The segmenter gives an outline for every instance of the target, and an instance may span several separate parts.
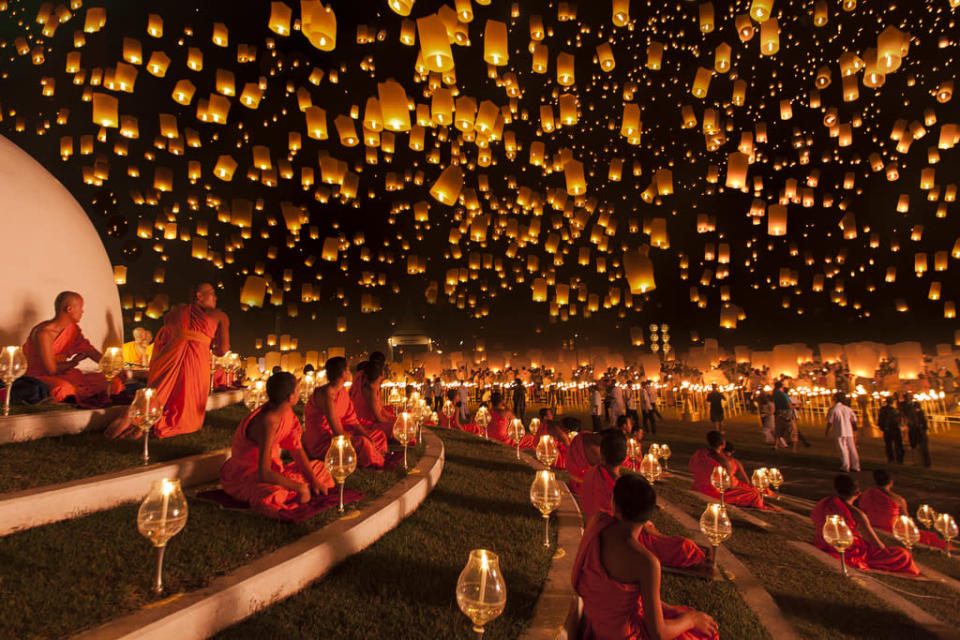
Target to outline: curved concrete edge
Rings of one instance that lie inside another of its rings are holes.
[[[341,519],[228,574],[216,579],[205,588],[120,618],[75,636],[79,640],[185,640],[202,640],[301,590],[348,557],[363,550],[392,529],[417,509],[437,484],[444,466],[444,449],[441,439],[430,431],[423,431],[426,450],[416,468],[419,473],[407,476],[361,511],[359,518]]]
[[[865,580],[861,579],[856,581],[856,585],[863,588],[893,608],[898,610],[910,618],[917,624],[937,637],[945,640],[957,638],[957,630],[952,626],[936,618],[917,605],[907,600],[875,579],[868,573],[863,573],[853,568],[847,567],[852,575],[870,578]],[[837,571],[837,559],[808,543],[793,540],[788,542],[791,546]]]
[[[33,440],[49,437],[77,434],[88,431],[102,430],[113,420],[121,415],[128,409],[124,406],[114,406],[106,408],[85,410],[82,409],[44,412],[32,414],[23,414],[4,417],[0,416],[0,444]],[[212,394],[207,398],[206,411],[212,411],[242,401],[243,390],[230,390]]]
[[[77,517],[94,512],[113,508],[125,503],[141,500],[148,492],[152,482],[165,478],[179,478],[184,486],[198,485],[215,480],[218,476],[220,467],[230,454],[230,448],[182,458],[167,462],[110,473],[3,495],[0,500],[0,537],[31,528]]]
[[[736,577],[733,583],[744,600],[773,638],[777,640],[800,640],[800,637],[786,619],[779,607],[762,584],[734,554],[722,545],[718,548],[717,563],[728,568]],[[658,503],[668,515],[691,532],[696,532],[695,537],[698,544],[709,546],[709,542],[699,530],[699,523],[677,507],[658,496]]]

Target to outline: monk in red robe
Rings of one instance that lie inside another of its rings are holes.
[[[640,533],[656,505],[656,496],[650,484],[642,477],[629,474],[617,479],[613,493],[613,515],[601,511],[589,522],[581,540],[573,570],[573,586],[582,599],[586,630],[582,637],[586,640],[643,640],[667,638],[683,640],[718,639],[718,625],[709,615],[687,608],[668,605],[660,601],[661,565],[657,557],[639,542]]]
[[[506,403],[502,395],[499,391],[495,391],[491,396],[490,421],[487,427],[487,434],[488,438],[500,441],[511,446],[515,446],[515,443],[509,434],[509,427],[510,421],[514,419],[514,415],[510,410],[506,408]]]
[[[539,427],[536,433],[526,435],[520,440],[519,447],[523,449],[535,449],[543,436],[548,435],[552,436],[557,446],[558,456],[552,467],[556,469],[566,469],[566,459],[567,451],[570,445],[570,438],[568,433],[561,424],[555,421],[551,408],[542,408],[539,412]]]
[[[117,376],[108,384],[104,374],[96,372],[81,372],[76,367],[86,359],[99,362],[102,355],[83,335],[78,323],[82,318],[84,310],[83,297],[71,290],[59,293],[55,300],[55,315],[53,319],[42,322],[32,328],[23,349],[28,365],[25,375],[37,378],[48,387],[51,397],[59,403],[72,396],[80,407],[92,407],[103,406],[109,403],[108,394],[122,393],[124,387],[122,379]]]
[[[893,524],[901,514],[906,515],[911,514],[903,497],[892,491],[893,479],[890,473],[883,469],[878,469],[873,472],[874,481],[877,486],[862,493],[857,500],[857,507],[866,514],[870,523],[874,528],[892,532]],[[941,548],[946,548],[943,540],[933,532],[920,529],[920,543]]]
[[[586,520],[601,511],[612,514],[612,503],[613,491],[616,481],[621,475],[620,463],[626,455],[626,437],[615,429],[607,429],[601,433],[600,449],[603,462],[590,468],[585,475],[580,496],[580,506]],[[662,565],[671,567],[688,568],[709,564],[705,551],[691,540],[681,536],[664,536],[658,531],[653,523],[648,521],[639,531],[639,541],[658,558]]]
[[[844,558],[846,565],[864,570],[870,569],[904,573],[910,575],[919,575],[919,571],[913,561],[911,553],[903,547],[893,546],[888,547],[881,541],[872,527],[866,514],[853,504],[859,494],[856,482],[852,477],[842,474],[835,478],[834,485],[837,495],[825,498],[819,501],[811,513],[815,531],[815,546],[838,558],[839,553],[823,538],[822,529],[829,515],[840,515],[854,534],[854,543],[845,550]]]
[[[386,408],[381,405],[381,385],[386,373],[385,356],[379,352],[372,352],[368,361],[361,366],[354,377],[349,392],[349,396],[357,414],[359,420],[367,430],[376,430],[382,432],[389,441],[393,437],[392,433],[396,415],[392,408]]]
[[[383,432],[376,430],[368,430],[361,424],[345,387],[347,364],[344,357],[333,357],[324,364],[328,383],[315,389],[304,409],[305,424],[304,447],[310,457],[323,460],[335,435],[348,435],[357,454],[358,466],[382,468],[384,464],[384,454],[387,450],[387,438]]]
[[[582,431],[572,439],[566,455],[566,469],[569,476],[568,486],[573,494],[579,495],[586,472],[589,468],[602,462],[599,446],[601,438],[599,433],[588,431]]]
[[[217,297],[214,287],[209,283],[201,283],[194,288],[192,303],[175,305],[164,317],[164,323],[157,335],[148,374],[148,387],[156,389],[156,397],[164,406],[163,414],[152,430],[155,436],[163,438],[195,432],[202,427],[211,383],[211,348],[218,357],[230,350],[229,320],[226,314],[217,308]],[[107,436],[131,435],[129,421],[125,416],[108,429]],[[139,430],[133,429],[132,436],[139,437]]]
[[[248,502],[253,511],[269,517],[280,518],[280,512],[292,510],[311,500],[314,495],[325,495],[335,483],[322,461],[308,459],[301,445],[301,425],[292,408],[299,398],[297,379],[291,373],[281,372],[268,379],[266,386],[268,402],[257,409],[242,421],[233,437],[231,456],[220,469],[220,478],[223,489],[234,498]],[[292,463],[284,464],[280,456],[281,449],[288,451],[294,459]]]
[[[764,503],[761,493],[751,485],[742,466],[736,459],[724,452],[726,442],[723,435],[718,431],[710,431],[707,435],[708,448],[698,450],[691,456],[689,467],[694,477],[693,489],[718,500],[721,494],[712,486],[710,480],[714,467],[721,466],[727,470],[731,480],[731,485],[724,493],[724,500],[726,504],[752,508],[765,509],[772,508]]]

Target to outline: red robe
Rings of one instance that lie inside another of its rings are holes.
[[[381,414],[389,420],[385,421],[378,421],[374,409],[362,394],[362,387],[366,380],[365,372],[361,371],[354,376],[349,392],[349,396],[357,415],[358,420],[368,431],[372,430],[381,431],[388,440],[393,438],[392,434],[395,417],[396,417],[392,408],[381,408]],[[379,389],[374,389],[374,401],[379,405]]]
[[[25,375],[37,378],[47,386],[51,396],[55,401],[60,402],[71,396],[75,397],[77,404],[82,407],[95,407],[108,405],[107,395],[108,385],[105,376],[98,372],[83,372],[75,368],[55,375],[49,375],[35,342],[35,334],[47,322],[43,322],[31,329],[28,339],[22,348],[28,364]],[[72,323],[59,332],[52,345],[55,360],[59,362],[94,349],[93,345],[84,337],[78,324]],[[111,394],[121,393],[124,389],[122,377],[114,377],[110,384],[109,390]]]
[[[815,530],[815,545],[835,557],[840,555],[823,539],[822,530],[828,516],[833,515],[840,515],[854,534],[854,542],[845,552],[845,563],[849,566],[864,570],[871,569],[894,572],[900,572],[912,575],[919,575],[919,571],[913,561],[911,554],[907,549],[897,546],[888,546],[882,549],[874,548],[865,541],[857,530],[857,525],[847,505],[837,497],[826,497],[818,502],[811,514]]]
[[[644,528],[640,532],[639,541],[660,560],[664,566],[686,568],[698,566],[705,561],[706,555],[702,548],[689,539],[681,536],[664,536]],[[597,465],[590,468],[585,475],[580,496],[580,505],[586,521],[598,512],[612,513],[612,503],[613,489],[616,481],[604,466]]]
[[[565,458],[566,468],[569,476],[568,486],[573,494],[580,495],[582,485],[586,471],[590,468],[590,464],[587,458],[584,443],[586,433],[579,433],[571,442],[567,449]]]
[[[488,438],[498,440],[514,447],[515,443],[509,435],[509,422],[503,414],[499,413],[495,410],[491,408],[490,413],[491,420],[487,427],[487,432]]]
[[[520,449],[533,449],[535,450],[542,436],[547,435],[553,436],[556,431],[556,427],[550,423],[542,421],[536,435],[527,434],[521,439],[519,445]],[[552,468],[562,470],[566,469],[567,446],[558,438],[554,436],[557,447],[558,455],[557,459],[552,466]]]
[[[883,491],[878,488],[871,488],[861,494],[856,505],[866,513],[871,524],[874,528],[892,532],[893,524],[901,514],[901,510],[898,504]],[[920,536],[919,541],[924,544],[941,548],[945,548],[945,542],[932,531],[920,529]]]
[[[157,397],[164,405],[163,415],[153,428],[153,434],[162,438],[194,432],[202,427],[210,388],[211,364],[210,345],[217,331],[217,324],[198,304],[179,305],[166,314],[163,327],[158,332],[148,374],[148,386],[157,389]]]
[[[617,520],[601,511],[584,532],[576,557],[573,573],[573,586],[583,600],[583,610],[585,621],[583,640],[649,640],[643,618],[642,602],[638,585],[621,583],[611,578],[604,567],[600,555],[600,534]],[[664,619],[675,619],[691,609],[661,603]],[[719,635],[707,636],[693,629],[675,636],[675,640],[701,640],[705,638],[718,639]]]
[[[293,510],[300,506],[298,492],[279,485],[260,482],[258,473],[259,465],[259,446],[247,437],[246,429],[252,419],[264,409],[262,405],[243,420],[233,436],[231,456],[220,468],[220,477],[223,490],[238,500],[247,501],[254,512],[270,517],[279,518],[279,512]],[[292,480],[310,484],[309,475],[295,463],[284,464],[280,456],[280,450],[294,451],[301,449],[301,423],[291,409],[282,415],[271,454],[271,468]],[[311,470],[321,483],[329,489],[335,485],[334,481],[321,460],[310,460]]]
[[[384,464],[384,456],[382,452],[387,450],[387,439],[383,432],[375,430],[369,432],[369,438],[363,436],[356,429],[359,421],[347,390],[342,387],[335,396],[333,410],[338,417],[346,435],[350,436],[351,442],[357,453],[358,466],[382,468]],[[324,458],[335,434],[320,406],[318,394],[326,391],[326,386],[316,389],[304,409],[306,428],[303,440],[305,450],[311,458],[320,459]]]
[[[693,489],[713,498],[720,499],[720,493],[712,486],[710,479],[713,469],[719,465],[710,455],[709,450],[704,448],[697,451],[691,456],[689,467],[694,477],[693,484]],[[752,486],[742,483],[735,474],[731,474],[731,487],[724,492],[724,502],[731,505],[762,509],[771,508],[765,504],[759,491]],[[738,461],[733,460],[734,465],[739,465]]]

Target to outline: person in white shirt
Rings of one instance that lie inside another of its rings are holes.
[[[593,424],[593,430],[596,432],[601,431],[602,425],[603,400],[598,384],[591,385],[591,416]]]
[[[844,395],[841,391],[835,395],[835,404],[829,411],[827,415],[827,423],[825,435],[829,435],[831,428],[835,429],[835,435],[840,453],[843,472],[860,472],[860,466],[859,457],[856,444],[855,433],[857,421],[856,415],[850,407],[843,403]]]
[[[610,420],[610,424],[616,424],[618,417],[626,413],[624,395],[622,387],[615,380],[611,386]]]
[[[466,424],[468,417],[468,410],[469,392],[464,382],[461,380],[458,388],[458,399],[460,403],[460,419],[462,424]]]

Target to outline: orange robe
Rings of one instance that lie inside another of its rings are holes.
[[[107,397],[108,385],[105,376],[98,372],[83,372],[75,368],[55,375],[48,374],[39,350],[35,344],[35,334],[46,322],[36,325],[31,331],[27,341],[22,348],[28,364],[25,375],[37,378],[48,387],[51,397],[58,402],[72,396],[80,407],[95,407],[110,404]],[[58,363],[71,357],[94,349],[93,345],[84,337],[77,323],[71,323],[60,332],[54,340],[52,346],[55,359]],[[109,390],[111,394],[121,393],[124,389],[123,379],[116,377],[110,383]]]
[[[349,435],[352,444],[357,453],[358,466],[382,468],[384,464],[384,456],[382,452],[387,449],[387,440],[384,433],[376,430],[369,431],[370,438],[364,437],[355,428],[360,424],[346,388],[341,388],[334,399],[333,411],[338,417],[346,435]],[[326,390],[322,387],[316,389],[304,409],[305,424],[306,428],[303,440],[305,450],[311,458],[320,459],[324,458],[335,434],[320,406],[318,394]]]
[[[693,489],[711,497],[719,500],[720,494],[711,484],[710,479],[713,469],[719,465],[710,455],[709,450],[704,448],[697,451],[691,456],[689,467],[694,477],[693,484]],[[724,502],[728,504],[752,508],[765,509],[771,508],[765,504],[759,491],[753,487],[742,483],[735,475],[731,473],[731,487],[724,492]],[[738,461],[733,461],[734,465],[739,465]]]
[[[536,449],[541,437],[545,435],[554,435],[551,430],[552,424],[545,422],[541,422],[538,432],[534,435],[529,434],[524,436],[520,441],[519,446],[522,449]],[[558,455],[557,459],[552,466],[552,468],[562,470],[566,469],[567,446],[558,438],[554,437],[557,444]]]
[[[584,640],[649,640],[644,623],[642,602],[638,585],[621,583],[610,577],[603,565],[600,554],[600,533],[617,521],[607,513],[601,512],[589,523],[580,543],[573,571],[573,586],[583,600],[585,624]],[[661,602],[663,617],[668,620],[676,618],[687,612],[689,608],[672,606]],[[693,629],[675,636],[675,640],[689,640],[718,639],[719,635],[708,636]]]
[[[388,440],[393,438],[392,432],[396,416],[392,408],[381,407],[381,414],[389,420],[381,421],[377,420],[375,410],[364,397],[362,391],[362,387],[366,380],[365,372],[361,371],[354,376],[349,392],[349,396],[360,422],[368,431],[372,430],[381,431]],[[374,389],[375,400],[379,405],[378,393],[380,389]]]
[[[854,534],[854,542],[845,552],[845,563],[849,566],[864,570],[871,569],[894,572],[900,572],[912,575],[919,575],[919,571],[913,561],[912,556],[906,548],[895,546],[888,546],[882,549],[873,547],[866,542],[858,532],[856,522],[846,504],[835,496],[820,500],[811,513],[815,531],[815,545],[836,558],[840,555],[824,539],[822,533],[823,525],[829,515],[840,515]]]
[[[164,325],[157,334],[148,375],[148,386],[157,389],[157,397],[164,405],[163,415],[153,428],[153,434],[162,438],[195,432],[202,427],[210,388],[211,364],[210,345],[217,331],[217,324],[198,304],[178,305],[164,316]]]
[[[874,528],[892,532],[893,524],[901,514],[901,510],[898,504],[883,491],[878,488],[871,488],[861,494],[856,505],[866,513],[871,524]],[[920,543],[945,549],[945,542],[933,532],[920,529]]]
[[[231,456],[220,468],[220,478],[223,490],[236,499],[248,502],[254,512],[270,517],[279,518],[280,512],[294,510],[300,506],[298,492],[279,485],[264,483],[259,480],[259,446],[247,437],[246,430],[251,420],[263,410],[264,404],[243,420],[233,436]],[[301,449],[301,423],[291,409],[282,415],[271,456],[271,468],[292,480],[310,484],[309,475],[295,463],[284,464],[280,456],[280,450],[294,451]],[[311,471],[328,490],[336,484],[321,460],[310,460]]]
[[[698,566],[705,561],[706,555],[702,548],[691,540],[681,536],[664,536],[644,528],[639,535],[639,542],[655,555],[664,566],[686,568]],[[613,489],[616,481],[607,469],[600,464],[590,468],[585,475],[580,495],[580,505],[586,521],[599,512],[612,513],[612,505]]]
[[[487,427],[487,432],[488,438],[498,440],[511,446],[515,446],[515,442],[510,438],[508,429],[509,423],[507,419],[502,414],[491,408],[490,411],[491,420]]]
[[[586,471],[590,468],[584,445],[585,437],[585,433],[579,433],[571,442],[566,452],[566,469],[569,475],[568,486],[575,495],[580,495],[582,485]]]

